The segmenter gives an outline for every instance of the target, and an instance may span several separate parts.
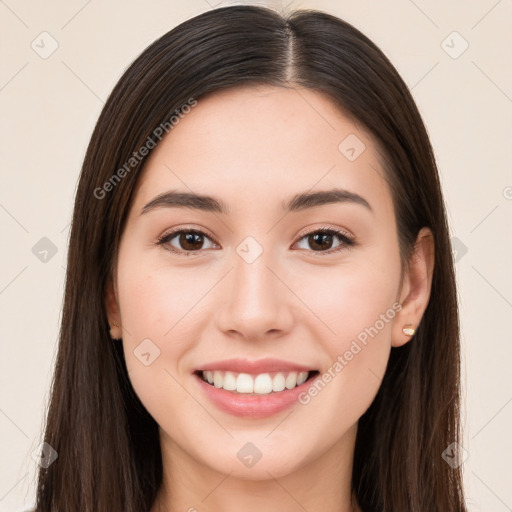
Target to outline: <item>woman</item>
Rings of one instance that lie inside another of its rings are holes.
[[[70,239],[66,288],[58,356],[44,440],[59,456],[39,474],[36,511],[98,511],[253,510],[420,511],[465,511],[460,464],[448,464],[442,454],[459,441],[459,331],[455,281],[446,216],[434,157],[424,125],[407,87],[382,52],[353,26],[320,11],[297,11],[286,17],[264,7],[235,6],[213,10],[182,23],[148,47],[122,76],[105,105],[89,144],[78,186]]]

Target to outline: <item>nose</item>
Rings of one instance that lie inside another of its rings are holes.
[[[254,261],[250,264],[236,254],[233,260],[233,267],[219,292],[221,305],[217,312],[217,326],[223,333],[253,341],[279,337],[290,331],[294,322],[293,309],[293,292],[288,288],[289,284],[280,266],[269,260],[264,252]]]

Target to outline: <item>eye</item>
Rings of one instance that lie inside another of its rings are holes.
[[[164,245],[166,249],[172,252],[187,256],[204,248],[204,239],[211,240],[206,234],[199,230],[187,229],[179,229],[166,234],[159,238],[157,244],[160,245]],[[175,239],[178,246],[177,248],[170,242]]]
[[[197,252],[209,247],[204,247],[204,241],[209,240],[215,246],[217,245],[210,237],[200,230],[190,229],[179,229],[165,234],[159,238],[157,244],[163,246],[171,252],[185,256],[189,256],[193,253]],[[347,233],[331,227],[324,227],[308,233],[300,238],[298,243],[304,242],[312,247],[312,252],[331,254],[346,249],[355,244],[354,240]],[[333,245],[333,239],[338,239],[339,245],[332,249]],[[173,245],[173,242],[179,246]]]
[[[298,243],[304,242],[312,248],[319,248],[319,250],[313,250],[313,252],[327,253],[330,254],[346,249],[355,244],[354,240],[347,233],[331,227],[324,228],[320,228],[305,235],[300,239]],[[339,245],[332,249],[333,245],[333,239],[337,238],[340,242]]]

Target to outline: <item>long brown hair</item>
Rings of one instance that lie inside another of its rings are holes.
[[[352,484],[359,504],[365,512],[465,511],[460,467],[453,468],[442,459],[443,450],[460,439],[459,410],[460,394],[459,329],[454,267],[444,204],[435,160],[425,127],[410,92],[391,63],[376,45],[351,25],[331,15],[313,10],[297,10],[286,16],[267,8],[252,6],[233,6],[212,10],[184,22],[155,41],[128,68],[111,93],[95,127],[85,157],[77,189],[69,245],[65,293],[59,345],[44,439],[58,454],[57,460],[38,473],[37,512],[142,512],[150,509],[162,480],[162,465],[157,425],[136,396],[128,377],[121,344],[110,339],[104,299],[106,283],[114,272],[118,245],[140,174],[147,157],[131,162],[134,153],[155,138],[155,129],[163,125],[192,98],[199,102],[204,94],[243,84],[296,85],[322,91],[373,135],[381,151],[393,197],[402,262],[406,266],[419,230],[425,226],[432,230],[435,244],[435,265],[429,304],[413,339],[401,348],[393,348],[379,392],[366,413],[360,418],[355,450]]]

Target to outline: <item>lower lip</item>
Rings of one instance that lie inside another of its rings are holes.
[[[206,396],[221,410],[235,416],[255,418],[267,417],[282,411],[290,407],[298,401],[298,396],[309,388],[318,376],[309,379],[302,384],[292,389],[286,389],[280,392],[272,392],[268,394],[257,395],[251,394],[243,394],[225,390],[222,388],[218,388],[206,382],[199,375],[194,374]]]

